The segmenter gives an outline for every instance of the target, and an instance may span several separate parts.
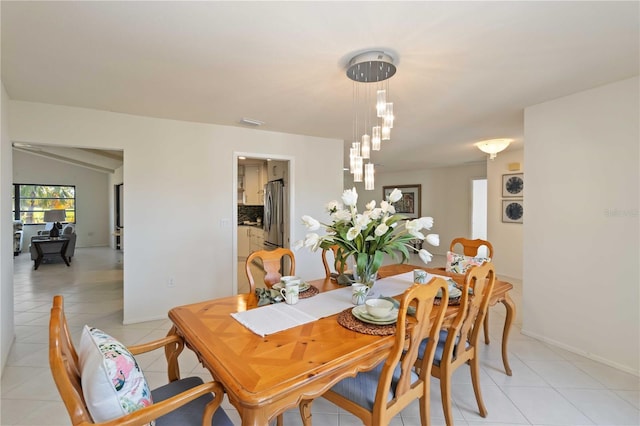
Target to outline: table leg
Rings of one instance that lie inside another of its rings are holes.
[[[70,266],[70,264],[66,256],[65,257],[66,251],[66,249],[70,241],[66,240],[65,241],[62,245],[60,253],[60,255],[68,267]]]
[[[243,409],[241,414],[242,422],[242,426],[268,426],[269,424],[268,420],[265,416],[264,411],[259,409],[247,409]]]
[[[515,305],[513,301],[507,293],[501,301],[506,309],[506,317],[503,331],[502,342],[502,354],[503,362],[507,376],[512,376],[512,371],[510,366],[508,360],[507,346],[510,329],[513,319],[515,316]]]
[[[35,260],[34,261],[34,270],[37,270],[41,263],[43,259],[44,256],[41,245],[36,243],[31,243],[35,246],[37,252],[37,256]]]

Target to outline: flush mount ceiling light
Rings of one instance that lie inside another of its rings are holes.
[[[374,190],[374,166],[371,160],[371,152],[380,150],[382,141],[390,140],[391,130],[394,122],[393,103],[389,101],[389,88],[388,79],[395,75],[396,68],[390,55],[381,51],[367,51],[352,58],[349,62],[346,73],[348,78],[353,81],[353,141],[350,151],[350,170],[354,177],[354,182],[361,182],[364,176],[365,190]],[[365,165],[364,160],[369,160]]]
[[[494,139],[482,141],[475,143],[475,146],[482,151],[490,155],[490,160],[492,160],[498,155],[496,154],[500,152],[507,148],[512,141],[513,143],[513,139],[501,139]]]
[[[260,126],[266,123],[263,123],[265,122],[255,119],[243,117],[240,121],[242,124],[254,126]]]

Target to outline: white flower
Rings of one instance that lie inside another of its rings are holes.
[[[376,220],[382,217],[383,213],[381,208],[375,208],[369,212],[369,216],[372,220]]]
[[[427,242],[432,245],[435,246],[439,246],[440,241],[439,240],[439,235],[437,234],[428,234],[426,237]]]
[[[307,215],[302,216],[302,218],[304,224],[307,228],[308,230],[313,231],[318,230],[320,227],[320,222],[313,218]]]
[[[385,234],[388,231],[389,227],[384,223],[382,223],[376,227],[375,232],[374,232],[376,236],[381,236]]]
[[[358,236],[360,232],[359,228],[355,227],[351,227],[347,233],[347,237],[346,235],[348,241],[352,241]]]
[[[375,208],[376,202],[377,201],[373,200],[366,204],[366,209],[370,211],[371,211]]]
[[[422,226],[422,228],[429,230],[432,228],[434,221],[432,217],[422,217],[418,219],[420,222]]]
[[[359,228],[360,230],[364,230],[371,221],[371,220],[368,215],[364,214],[358,214],[354,222],[355,227]]]
[[[351,213],[347,210],[339,210],[332,214],[332,216],[338,221],[346,221],[351,220]]]
[[[353,189],[344,191],[342,196],[342,200],[346,207],[347,206],[356,206],[358,197],[358,195],[355,187],[353,187]]]
[[[433,255],[426,250],[425,249],[421,249],[418,254],[419,254],[419,256],[424,263],[427,264],[432,260]]]
[[[331,213],[332,213],[343,208],[341,204],[337,201],[335,200],[331,200],[326,206],[327,211]]]
[[[395,214],[396,211],[394,206],[386,201],[383,201],[380,203],[382,211],[386,213]]]
[[[298,250],[304,246],[304,240],[299,240],[295,242],[293,248],[295,249],[293,250]]]
[[[390,203],[394,203],[400,200],[402,196],[402,192],[397,188],[396,188],[389,194],[388,199],[388,200]]]
[[[418,218],[414,220],[410,220],[405,223],[405,228],[409,234],[410,234],[416,238],[418,238],[422,240],[424,240],[425,236],[420,231],[421,228],[422,230],[422,226]]]
[[[320,237],[318,234],[314,233],[308,233],[304,242],[304,246],[311,249],[313,251],[317,250],[319,246],[320,241]]]

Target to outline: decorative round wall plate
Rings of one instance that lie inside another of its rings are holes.
[[[503,175],[503,184],[502,197],[524,197],[524,185],[523,172],[518,174],[507,174]]]
[[[524,208],[523,207],[523,200],[502,200],[502,222],[509,223],[523,223]]]

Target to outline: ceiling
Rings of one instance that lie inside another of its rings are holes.
[[[376,48],[392,55],[399,70],[389,83],[396,119],[391,138],[373,158],[379,172],[405,170],[485,161],[486,156],[472,145],[487,138],[512,138],[516,141],[509,149],[523,148],[523,108],[639,74],[639,2],[154,2],[1,2],[2,80],[11,99],[82,107],[154,117],[238,126],[243,116],[264,121],[261,130],[345,139],[345,155],[353,137],[352,83],[345,75],[346,64],[356,53]]]

